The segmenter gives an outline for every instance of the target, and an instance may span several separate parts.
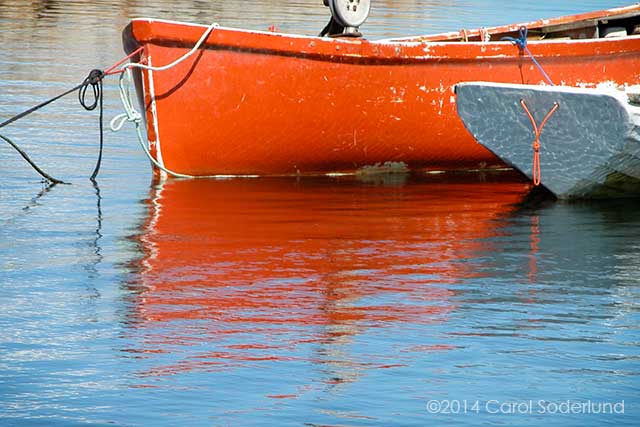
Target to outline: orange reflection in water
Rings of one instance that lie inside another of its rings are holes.
[[[159,351],[170,345],[188,344],[202,340],[221,343],[214,350],[165,369],[181,371],[214,365],[224,366],[251,360],[275,360],[297,358],[295,351],[283,354],[277,350],[311,342],[341,344],[371,328],[445,321],[453,309],[451,284],[477,275],[471,263],[465,263],[499,227],[499,219],[521,200],[528,186],[512,178],[504,182],[469,182],[469,176],[461,182],[440,182],[435,178],[412,179],[406,176],[389,176],[365,181],[354,179],[301,179],[169,180],[154,187],[148,203],[150,213],[139,238],[142,250],[130,323],[136,328],[148,328],[183,321],[197,323],[197,331],[173,332],[170,337],[147,334],[140,352]],[[320,357],[320,363],[346,363],[337,347]],[[255,332],[255,339],[232,341],[229,337]],[[283,341],[275,337],[292,330],[297,330]],[[435,346],[440,352],[448,347]]]

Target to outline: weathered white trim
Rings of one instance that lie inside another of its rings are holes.
[[[157,111],[154,80],[153,77],[153,70],[148,70],[149,88],[150,100],[150,104],[152,115],[153,120],[152,124],[153,126],[156,139],[155,141],[156,155],[156,159],[161,166],[165,167],[162,156],[162,152],[160,139],[159,126]],[[152,66],[152,59],[150,55],[147,58],[147,62],[149,66]],[[151,148],[151,142],[149,139],[149,148]],[[164,171],[161,170],[161,173],[164,174]]]

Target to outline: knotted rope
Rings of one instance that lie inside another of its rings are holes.
[[[533,144],[533,148],[534,152],[533,156],[532,175],[534,186],[538,186],[541,182],[540,149],[540,135],[545,125],[549,119],[555,112],[559,108],[559,104],[555,101],[553,106],[543,119],[539,127],[536,122],[526,103],[523,99],[520,99],[520,103],[529,118],[533,128],[535,138]]]
[[[521,26],[519,29],[519,38],[510,37],[506,36],[501,38],[501,41],[509,41],[515,44],[520,49],[526,53],[530,58],[534,64],[539,70],[549,85],[554,86],[554,84],[544,69],[539,63],[529,49],[527,45],[527,41],[528,31],[527,27]]]
[[[99,104],[100,108],[100,152],[97,164],[91,177],[93,181],[98,173],[100,166],[102,155],[103,144],[102,127],[103,107],[102,96],[102,80],[105,74],[100,70],[94,69],[89,74],[81,83],[74,87],[20,113],[1,123],[0,128],[4,127],[35,112],[57,100],[78,90],[78,99],[80,104],[87,110],[94,110]],[[14,142],[6,136],[0,135],[0,137],[19,153],[33,168],[38,173],[47,180],[55,184],[67,184],[67,183],[48,174],[38,167],[34,161]],[[87,92],[90,86],[92,89],[93,99],[90,104],[87,101]]]

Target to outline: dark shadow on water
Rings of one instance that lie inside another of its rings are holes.
[[[87,285],[88,297],[91,299],[99,298],[101,296],[99,291],[96,286],[91,284],[100,276],[98,266],[103,262],[104,256],[102,253],[102,247],[99,241],[103,238],[102,229],[103,225],[102,198],[100,188],[96,180],[91,180],[92,185],[96,198],[96,224],[93,234],[93,238],[89,243],[89,248],[91,252],[91,256],[83,267],[87,271],[88,277]]]
[[[622,198],[618,199],[577,200],[566,203],[566,209],[578,213],[599,214],[603,226],[609,227],[618,224],[640,224],[640,198]],[[634,233],[639,237],[638,231],[630,229],[629,232]]]
[[[99,241],[103,238],[102,229],[103,223],[102,202],[102,198],[99,185],[96,180],[92,180],[92,186],[95,192],[96,198],[96,224],[94,233],[94,237],[90,244],[93,257],[93,261],[86,266],[90,278],[94,279],[98,277],[98,265],[103,261],[104,257],[102,253],[102,248]]]
[[[552,192],[542,185],[539,186],[534,186],[516,206],[515,214],[516,213],[530,212],[552,206],[559,200]]]
[[[35,207],[39,205],[39,201],[47,194],[56,187],[57,183],[53,183],[48,181],[43,180],[42,182],[43,186],[42,190],[32,198],[29,204],[22,208],[22,211],[26,212]]]
[[[36,207],[40,206],[42,201],[44,197],[52,191],[57,185],[57,184],[45,180],[41,180],[42,188],[35,196],[31,198],[30,202],[23,207],[22,207],[21,211],[12,217],[6,220],[6,224],[11,224],[24,215],[28,214],[33,211]]]
[[[555,194],[542,185],[538,186],[533,186],[521,201],[516,204],[513,215],[533,213],[539,210],[549,208],[558,205],[582,209],[598,211],[625,212],[632,212],[640,209],[640,197],[631,196],[623,198],[624,194],[618,197],[608,197],[580,198],[565,200],[559,200]]]

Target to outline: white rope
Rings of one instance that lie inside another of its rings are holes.
[[[179,64],[188,58],[196,52],[204,42],[209,35],[215,28],[220,26],[214,22],[209,26],[191,50],[181,57],[170,63],[163,66],[151,66],[138,63],[129,63],[124,65],[121,69],[122,70],[134,67],[152,71],[164,71],[169,69]]]
[[[150,152],[141,130],[142,116],[133,106],[130,89],[132,77],[130,69],[126,69],[120,76],[119,81],[119,88],[120,96],[125,112],[114,117],[110,122],[110,127],[113,132],[119,131],[123,126],[125,122],[130,122],[134,123],[138,140],[144,152],[152,163],[158,168],[164,172],[172,176],[182,178],[199,178],[199,177],[180,173],[170,170],[159,163]],[[125,73],[127,77],[125,81]]]
[[[138,141],[144,152],[150,161],[159,169],[169,175],[179,178],[205,178],[226,179],[234,177],[237,178],[254,178],[258,176],[250,174],[244,175],[199,175],[197,176],[179,173],[165,167],[157,161],[155,157],[151,154],[147,145],[148,143],[143,134],[141,127],[143,120],[142,116],[133,106],[130,89],[132,80],[132,73],[130,69],[126,69],[120,76],[119,81],[119,88],[120,98],[126,112],[115,116],[110,122],[110,127],[113,132],[121,130],[125,122],[130,122],[135,125]]]
[[[132,104],[130,96],[130,87],[131,79],[130,70],[126,70],[120,75],[119,82],[119,93],[121,101],[125,110],[125,112],[114,117],[110,122],[110,127],[113,132],[120,131],[126,121],[128,121],[138,125],[142,121],[142,117],[135,109]],[[127,78],[125,83],[124,74],[127,73]]]
[[[164,71],[176,66],[188,58],[196,52],[204,42],[211,32],[218,27],[218,23],[212,23],[206,30],[191,50],[181,57],[170,63],[163,66],[151,66],[138,63],[129,63],[124,65],[120,68],[121,74],[119,80],[119,88],[120,98],[124,108],[125,112],[115,116],[110,122],[110,127],[113,132],[117,132],[123,127],[125,122],[130,122],[134,123],[139,142],[143,150],[151,162],[159,169],[172,176],[182,178],[209,178],[217,176],[196,176],[179,173],[171,170],[161,165],[150,152],[141,130],[142,116],[133,106],[130,88],[132,79],[131,72],[131,68],[139,68],[151,71]],[[127,78],[125,79],[125,73]]]

